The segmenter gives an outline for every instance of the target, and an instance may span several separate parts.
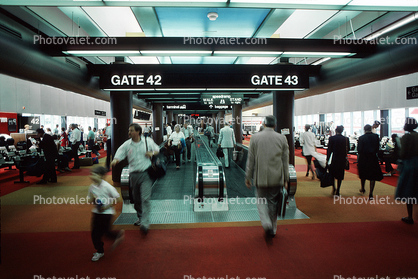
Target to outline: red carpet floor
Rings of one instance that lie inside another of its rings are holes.
[[[8,168],[0,169],[0,197],[32,185],[41,180],[42,177],[30,176],[24,175],[24,181],[29,181],[29,183],[15,183],[15,181],[19,181],[19,171],[13,165],[13,170],[9,170]],[[58,181],[60,176],[74,176],[87,175],[90,173],[90,169],[85,169],[81,168],[71,172],[61,173],[57,172]],[[106,151],[102,150],[98,152],[100,153],[99,161],[104,162],[106,155]],[[69,168],[73,167],[74,163],[72,160],[69,164]],[[85,156],[80,156],[81,158]],[[95,157],[95,155],[92,156]]]
[[[346,171],[354,174],[358,175],[358,171],[357,164],[354,163],[358,160],[356,155],[350,155],[349,154],[348,159],[350,163],[350,170]],[[395,176],[385,176],[381,182],[396,187],[398,179],[398,174],[393,175]],[[307,167],[305,166],[307,165],[296,165],[296,171],[306,172]],[[302,149],[295,149],[295,156],[297,156],[303,158],[302,153]],[[326,155],[327,149],[317,148],[317,152],[321,153]],[[385,169],[384,165],[381,165],[382,173],[385,173]],[[397,166],[398,165],[392,164],[393,168],[396,170]]]
[[[21,234],[2,234],[2,251],[3,259],[0,271],[2,278],[37,278],[33,275],[64,277],[119,278],[184,278],[215,277],[242,278],[335,278],[336,274],[345,277],[379,277],[391,276],[389,278],[417,276],[416,257],[418,242],[418,226],[410,226],[399,222],[377,222],[355,223],[287,225],[279,226],[278,233],[271,246],[267,245],[263,239],[261,227],[240,227],[153,230],[144,238],[137,230],[126,231],[126,240],[113,253],[107,252],[99,262],[90,262],[93,251],[88,232],[80,232]],[[106,243],[105,250],[111,243]]]

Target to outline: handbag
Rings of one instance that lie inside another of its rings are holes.
[[[334,178],[329,172],[325,172],[321,178],[320,181],[320,187],[324,188],[326,187],[333,186],[334,184]]]
[[[165,157],[162,153],[158,153],[160,154],[155,155],[150,158],[151,162],[151,166],[147,169],[147,171],[149,175],[152,179],[158,179],[162,177],[166,174],[166,168],[167,170]],[[148,151],[146,138],[144,138],[145,140],[146,147],[146,151]]]
[[[221,147],[218,147],[217,150],[216,154],[218,158],[220,158],[224,157],[224,155],[223,151]]]
[[[350,168],[349,162],[347,156],[345,159],[345,170],[349,170]]]
[[[210,136],[211,134],[211,132],[207,130],[204,132],[204,136]]]

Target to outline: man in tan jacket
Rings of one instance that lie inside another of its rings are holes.
[[[264,130],[252,136],[250,143],[246,168],[246,186],[250,189],[252,184],[256,187],[258,200],[257,205],[262,226],[266,234],[266,240],[273,238],[276,234],[277,226],[278,202],[279,200],[281,187],[287,187],[289,179],[289,147],[286,137],[274,131],[276,124],[276,118],[272,115],[266,117],[264,121]]]

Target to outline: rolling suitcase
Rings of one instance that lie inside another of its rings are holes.
[[[279,198],[278,211],[278,215],[280,218],[284,218],[285,217],[287,201],[288,197],[288,193],[285,187],[281,187]]]
[[[79,159],[80,165],[81,166],[91,166],[93,165],[93,161],[92,157],[84,157]]]

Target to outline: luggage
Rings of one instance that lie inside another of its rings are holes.
[[[237,161],[238,157],[238,155],[239,151],[235,150],[234,149],[233,154],[232,158],[233,156],[233,161]]]
[[[93,161],[92,157],[84,157],[79,159],[80,165],[81,166],[91,166],[93,165]]]
[[[278,216],[282,218],[284,218],[285,217],[287,201],[288,197],[288,193],[285,187],[281,187],[279,199],[278,212]]]
[[[27,148],[27,142],[25,141],[19,141],[18,143],[17,141],[16,149],[19,150],[26,150]]]
[[[223,151],[221,147],[218,147],[216,154],[217,157],[220,158],[224,157],[224,155]]]
[[[166,175],[167,165],[166,158],[163,153],[159,153],[156,155],[152,156],[151,161],[151,165],[147,170],[148,173],[151,178],[155,180],[156,179],[161,178]],[[147,144],[147,140],[145,140],[146,147],[146,151],[148,151]]]
[[[328,169],[323,168],[318,160],[314,160],[315,171],[317,176],[320,180],[320,187],[324,188],[326,187],[333,186],[334,184],[334,177],[326,170]]]
[[[99,162],[99,158],[97,157],[92,158],[93,160],[93,164],[98,164]]]

